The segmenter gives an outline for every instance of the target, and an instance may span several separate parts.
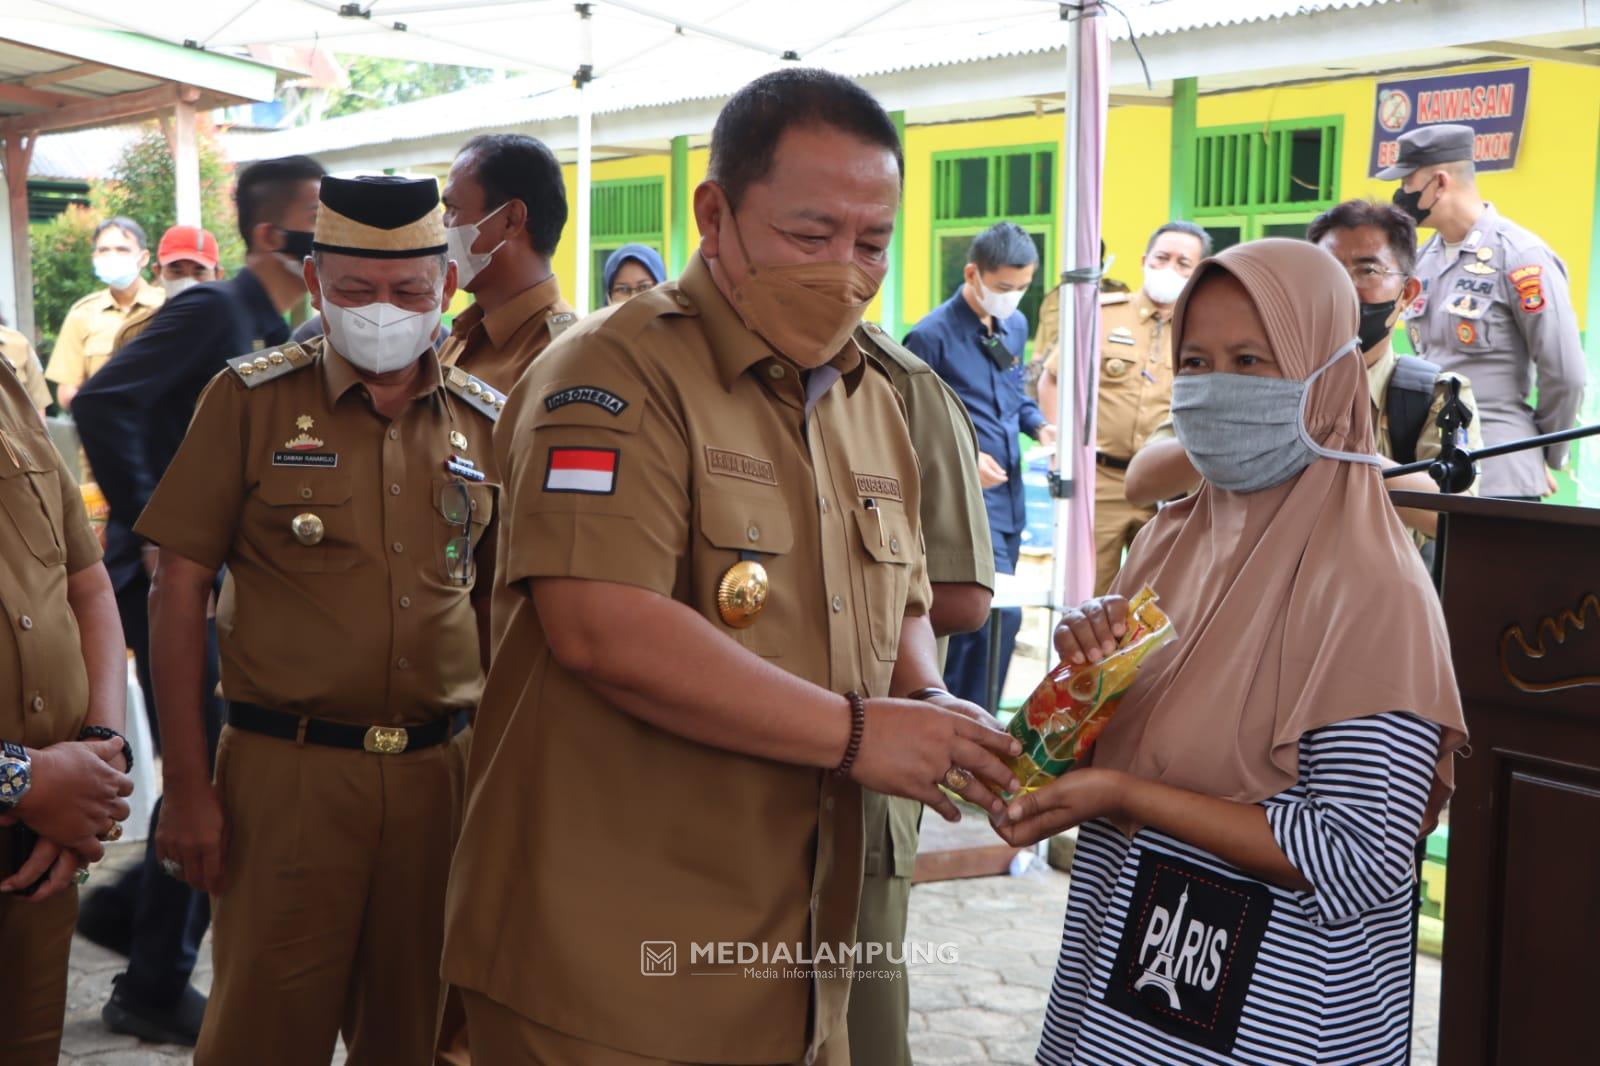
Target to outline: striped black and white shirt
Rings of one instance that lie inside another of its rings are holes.
[[[1439,727],[1397,711],[1333,724],[1302,736],[1297,784],[1263,803],[1274,839],[1314,890],[1300,893],[1259,882],[1207,853],[1146,827],[1129,840],[1104,820],[1080,828],[1060,954],[1037,1057],[1043,1066],[1192,1066],[1222,1064],[1405,1064],[1408,1060],[1415,846],[1438,754]]]

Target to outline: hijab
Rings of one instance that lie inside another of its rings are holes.
[[[1205,794],[1252,804],[1279,793],[1298,781],[1299,739],[1309,731],[1343,721],[1399,710],[1438,724],[1442,731],[1426,825],[1431,825],[1453,786],[1453,756],[1465,741],[1465,727],[1442,610],[1419,555],[1387,496],[1377,466],[1321,456],[1286,482],[1246,495],[1204,484],[1197,494],[1161,510],[1138,537],[1111,591],[1129,596],[1147,584],[1155,589],[1179,636],[1176,645],[1146,666],[1097,741],[1094,763]],[[1283,377],[1306,380],[1358,334],[1358,300],[1347,272],[1329,253],[1301,240],[1269,239],[1233,247],[1200,264],[1174,309],[1173,360],[1179,370],[1189,301],[1202,281],[1220,271],[1240,281],[1254,304]],[[1374,449],[1369,392],[1361,359],[1345,355],[1312,383],[1306,400],[1305,427],[1312,441],[1332,451],[1371,455]]]

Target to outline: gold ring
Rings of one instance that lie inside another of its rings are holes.
[[[121,824],[117,822],[113,822],[112,826],[98,838],[107,843],[119,841],[123,835],[123,828]]]
[[[952,765],[943,778],[944,785],[951,790],[959,793],[972,783],[972,777],[969,772],[957,766]]]

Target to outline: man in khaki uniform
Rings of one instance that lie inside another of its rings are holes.
[[[444,887],[459,809],[459,775],[447,742],[478,700],[486,651],[483,632],[496,512],[490,437],[503,396],[464,371],[441,369],[428,341],[454,286],[434,181],[378,177],[323,180],[307,285],[330,327],[327,338],[234,358],[203,395],[188,434],[135,529],[161,548],[152,601],[155,678],[165,746],[165,802],[156,842],[167,870],[214,895],[214,982],[194,1060],[201,1066],[326,1060],[341,1030],[353,1065],[424,1066],[432,1061]],[[206,600],[218,568],[228,566],[217,619],[228,722],[217,752],[215,786],[208,778],[200,698]]]
[[[167,300],[196,285],[218,280],[223,276],[217,240],[213,234],[199,226],[173,225],[163,235],[157,249],[158,283]],[[113,356],[144,330],[154,318],[154,314],[130,316],[116,332],[111,351]]]
[[[1103,594],[1120,569],[1124,552],[1155,510],[1128,503],[1124,485],[1129,462],[1169,412],[1173,373],[1170,320],[1173,306],[1196,266],[1210,251],[1211,239],[1204,229],[1192,223],[1170,221],[1152,234],[1142,263],[1144,283],[1135,295],[1103,294],[1100,298],[1100,370],[1096,413],[1097,439],[1095,491],[1096,593]],[[1046,366],[1040,385],[1041,402],[1048,414],[1055,414],[1059,333],[1043,336],[1043,321],[1037,350],[1046,352]],[[1059,289],[1051,298],[1059,303]]]
[[[78,389],[110,359],[118,332],[130,322],[149,318],[164,303],[165,291],[147,282],[142,274],[149,261],[148,241],[141,227],[131,219],[117,217],[98,224],[93,237],[93,259],[96,276],[106,287],[82,298],[72,305],[61,325],[46,373],[47,380],[57,383],[57,400],[63,409],[69,409]]]
[[[22,385],[34,407],[42,413],[49,407],[51,400],[42,365],[32,345],[24,334],[7,326],[0,320],[0,355],[11,368]]]
[[[474,304],[457,317],[439,358],[445,365],[459,365],[502,391],[509,391],[538,354],[577,319],[571,308],[564,302],[550,264],[567,218],[564,178],[552,152],[537,139],[517,134],[489,134],[475,137],[464,146],[454,162],[442,192],[451,258],[456,262],[461,287],[475,296]]]
[[[885,270],[901,178],[899,140],[887,113],[858,86],[828,72],[789,67],[736,92],[715,125],[707,180],[694,193],[702,244],[681,278],[584,320],[538,360],[517,386],[495,440],[508,488],[495,608],[497,654],[474,729],[466,820],[450,873],[444,977],[463,991],[474,1059],[496,1065],[848,1062],[845,1014],[862,871],[861,786],[922,800],[955,818],[941,780],[994,813],[1005,808],[977,779],[1013,784],[997,753],[1017,750],[978,708],[939,695],[900,700],[938,684],[921,537],[918,467],[892,383],[861,351],[878,344],[858,323]]]
[[[869,354],[885,371],[905,405],[907,424],[922,473],[921,518],[933,601],[927,614],[938,642],[937,661],[942,673],[949,634],[979,630],[987,618],[994,581],[994,560],[982,487],[977,476],[977,436],[960,397],[925,363],[869,323],[866,328],[876,342]],[[856,1063],[910,1066],[908,976],[899,948],[905,943],[909,895],[917,854],[922,806],[914,800],[864,790],[865,862],[857,941],[881,946],[896,953],[860,970],[853,980],[848,1014],[851,1060]]]
[[[0,799],[0,837],[0,957],[5,963],[0,985],[0,1058],[9,1066],[54,1066],[58,1059],[67,993],[68,957],[77,908],[76,871],[102,855],[101,839],[115,839],[130,809],[124,798],[132,789],[122,729],[126,688],[121,634],[113,592],[75,482],[66,471],[30,397],[8,367],[0,370],[0,504],[7,518],[0,522],[0,603],[8,620],[0,645]],[[19,821],[38,837],[26,852]]]

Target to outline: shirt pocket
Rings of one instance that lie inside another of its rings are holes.
[[[435,582],[459,589],[474,585],[475,556],[482,543],[486,528],[494,516],[497,486],[487,482],[477,483],[438,478],[433,484],[431,494],[434,521],[431,547],[439,563],[427,568],[424,576]],[[470,544],[463,543],[470,534]]]
[[[0,505],[34,557],[45,567],[64,566],[66,555],[63,532],[64,510],[53,445],[40,437],[8,429],[0,431],[5,446],[0,451]]]
[[[858,593],[867,618],[873,652],[880,661],[890,662],[897,660],[900,635],[908,595],[913,548],[909,521],[902,511],[880,503],[876,508],[857,507],[850,512],[864,551],[859,566]]]
[[[261,550],[282,570],[306,573],[332,573],[348,570],[356,564],[363,552],[352,495],[352,486],[348,473],[312,469],[271,469],[264,474],[254,494],[255,523],[261,532]],[[297,535],[297,526],[306,534],[305,526],[320,526],[320,537],[308,544],[309,535]]]
[[[697,608],[725,634],[759,656],[779,657],[785,639],[794,639],[800,618],[797,583],[783,580],[788,572],[787,557],[793,547],[793,529],[787,505],[780,499],[702,487],[697,496],[698,528],[709,547],[695,569],[695,599]],[[762,609],[749,624],[739,628],[725,621],[719,606],[719,589],[731,570],[746,560],[762,566],[768,583]]]

